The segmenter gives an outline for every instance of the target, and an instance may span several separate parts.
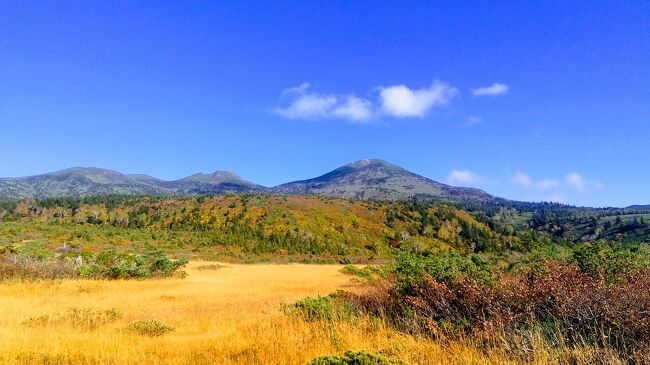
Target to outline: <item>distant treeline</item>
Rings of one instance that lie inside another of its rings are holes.
[[[359,255],[389,256],[393,248],[407,248],[420,251],[452,248],[464,252],[481,252],[523,248],[548,241],[548,238],[527,230],[516,231],[481,212],[470,213],[452,205],[414,202],[388,203],[305,196],[231,195],[211,197],[184,197],[180,198],[158,197],[108,196],[94,198],[68,199],[25,200],[0,206],[0,220],[21,228],[43,223],[55,228],[38,233],[67,229],[71,240],[83,243],[85,237],[76,237],[73,232],[83,230],[87,236],[108,246],[110,238],[103,233],[109,232],[114,241],[128,242],[127,232],[152,231],[152,236],[168,240],[175,236],[183,238],[183,244],[195,247],[238,247],[247,252],[264,253]]]
[[[13,222],[14,226],[23,227],[12,239],[29,239],[26,230],[39,235],[50,234],[54,237],[56,230],[66,230],[70,240],[82,243],[90,238],[105,247],[119,242],[124,246],[133,241],[189,248],[215,247],[257,253],[313,254],[390,256],[393,248],[406,248],[416,251],[437,250],[451,248],[460,252],[498,252],[504,250],[528,250],[550,244],[570,244],[589,241],[615,242],[633,244],[645,242],[650,235],[650,211],[639,209],[588,209],[550,203],[497,202],[492,204],[456,205],[437,202],[375,202],[311,196],[275,196],[259,194],[187,197],[127,196],[116,195],[84,198],[58,198],[39,200],[30,199],[0,205],[0,222]],[[49,224],[52,229],[38,231],[26,229],[37,224]],[[3,239],[7,244],[13,237],[10,231]],[[74,232],[85,232],[82,238]]]

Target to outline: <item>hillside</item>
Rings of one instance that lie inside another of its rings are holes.
[[[650,209],[642,206],[623,208],[595,208],[575,207],[551,203],[534,203],[512,202],[507,205],[496,205],[479,209],[492,217],[494,221],[501,225],[509,225],[518,230],[532,230],[549,235],[554,241],[579,242],[600,241],[626,243],[634,244],[643,242],[650,243]]]
[[[464,201],[465,200],[493,200],[492,196],[478,189],[454,187],[431,180],[379,159],[357,161],[343,166],[321,176],[311,179],[287,183],[273,188],[273,192],[287,194],[309,194],[369,200],[444,199]]]
[[[86,168],[76,167],[40,175],[20,178],[6,178],[0,179],[0,200],[11,200],[27,198],[70,197],[80,197],[113,194],[138,195],[157,195],[166,193],[166,189],[156,184],[154,180],[142,180],[137,177],[131,177],[112,170],[95,168]]]
[[[306,257],[341,256],[373,258],[388,258],[391,254],[391,248],[400,247],[421,251],[447,248],[470,252],[501,249],[507,244],[516,246],[520,239],[495,230],[461,209],[439,204],[430,205],[353,201],[334,198],[295,196],[240,195],[231,196],[176,198],[132,198],[122,197],[84,200],[63,199],[40,201],[28,200],[0,207],[0,244],[18,245],[25,250],[52,250],[66,242],[86,250],[114,247],[138,251],[148,244],[174,251],[200,256],[221,255],[289,255]]]
[[[234,193],[253,193],[264,192],[268,190],[267,188],[250,182],[231,172],[221,171],[217,171],[211,174],[198,173],[185,178],[173,181],[157,183],[158,185],[167,188],[170,194],[177,195],[210,195]]]
[[[220,171],[210,174],[199,173],[179,180],[167,181],[150,176],[141,174],[126,175],[112,170],[89,167],[88,168],[76,167],[45,174],[19,178],[6,178],[0,179],[0,200],[17,200],[27,198],[85,197],[111,195],[199,195],[264,192],[266,188],[247,181],[233,173]]]

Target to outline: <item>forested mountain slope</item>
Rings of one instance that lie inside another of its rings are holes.
[[[4,205],[0,209],[0,244],[53,249],[66,242],[86,250],[113,247],[128,249],[140,249],[148,244],[173,249],[201,252],[307,255],[321,255],[389,257],[393,248],[406,248],[418,251],[452,249],[467,252],[496,251],[506,247],[514,247],[527,240],[489,225],[463,210],[443,204],[388,203],[346,200],[336,198],[301,196],[231,195],[227,196],[174,198],[136,197],[108,197],[79,200],[73,199],[28,200]]]

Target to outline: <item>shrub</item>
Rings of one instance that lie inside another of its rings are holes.
[[[283,306],[282,310],[286,314],[301,317],[308,321],[315,321],[352,320],[358,316],[357,310],[352,306],[350,301],[347,300],[348,294],[342,291],[338,291],[327,296],[319,296],[315,298],[309,297],[298,301],[292,304]]]
[[[145,321],[135,321],[130,323],[125,329],[126,331],[135,333],[143,336],[158,337],[163,335],[169,332],[174,331],[174,327],[167,325],[162,322],[155,320],[147,320]]]
[[[381,279],[385,279],[390,271],[391,268],[388,266],[378,266],[370,265],[362,267],[355,266],[351,265],[345,265],[341,270],[342,273],[355,276],[364,280],[368,282],[375,282]]]
[[[142,255],[126,253],[119,253],[114,250],[107,250],[92,256],[87,254],[85,265],[75,259],[62,256],[46,259],[35,258],[24,255],[14,255],[10,256],[0,255],[0,281],[9,280],[48,280],[84,277],[89,278],[124,279],[137,278],[164,277],[185,274],[179,270],[187,264],[187,260],[183,259],[175,260],[168,258],[162,250],[148,250]]]
[[[0,281],[13,280],[49,280],[56,279],[75,278],[79,276],[79,265],[72,260],[64,258],[44,260],[32,258],[27,256],[10,256],[6,257],[0,256]]]
[[[208,264],[204,265],[201,265],[197,267],[197,270],[219,270],[225,267],[225,266],[218,264]]]
[[[316,358],[310,362],[310,365],[399,365],[397,364],[406,365],[404,362],[395,362],[381,355],[369,353],[365,351],[354,352],[352,351],[348,351],[342,356],[324,356]]]
[[[624,275],[641,268],[648,266],[648,257],[624,247],[616,246],[612,247],[604,244],[592,243],[579,245],[574,251],[573,254],[574,259],[581,271],[592,276],[603,276],[608,283],[614,283],[619,281]]]
[[[98,253],[92,262],[81,267],[81,276],[93,278],[125,279],[136,278],[163,277],[168,277],[177,273],[180,268],[184,267],[188,261],[184,259],[174,260],[168,258],[162,250],[148,250],[142,255],[137,255],[126,253],[120,253],[111,249]]]
[[[424,255],[403,251],[398,253],[395,271],[398,287],[401,290],[407,291],[414,286],[421,284],[429,277],[438,282],[451,286],[458,282],[466,280],[474,281],[489,286],[495,284],[495,276],[486,263],[476,254],[469,256],[453,251],[444,251],[434,254]]]
[[[637,270],[621,277],[618,283],[612,285],[602,276],[593,276],[583,272],[577,265],[546,262],[544,273],[507,275],[503,274],[497,277],[494,285],[484,285],[480,281],[462,277],[448,283],[437,280],[427,273],[405,291],[397,276],[390,282],[385,282],[361,296],[348,296],[354,305],[371,314],[381,316],[400,330],[432,337],[465,337],[470,336],[476,340],[498,346],[507,346],[514,349],[522,347],[522,334],[532,338],[533,329],[541,329],[549,343],[579,346],[586,343],[618,351],[626,357],[650,347],[650,269]],[[522,350],[522,354],[530,353]]]

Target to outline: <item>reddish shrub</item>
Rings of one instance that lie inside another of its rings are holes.
[[[583,274],[577,266],[546,262],[543,273],[533,272],[499,277],[497,285],[490,286],[468,279],[446,284],[435,281],[429,276],[405,290],[395,282],[382,282],[363,295],[354,298],[359,307],[370,313],[386,318],[402,330],[422,333],[433,337],[470,336],[478,340],[494,343],[514,338],[524,329],[551,327],[545,335],[562,336],[561,342],[568,344],[581,344],[585,342],[608,346],[621,351],[639,351],[650,346],[650,268],[628,274],[615,284],[608,284],[602,277]]]

